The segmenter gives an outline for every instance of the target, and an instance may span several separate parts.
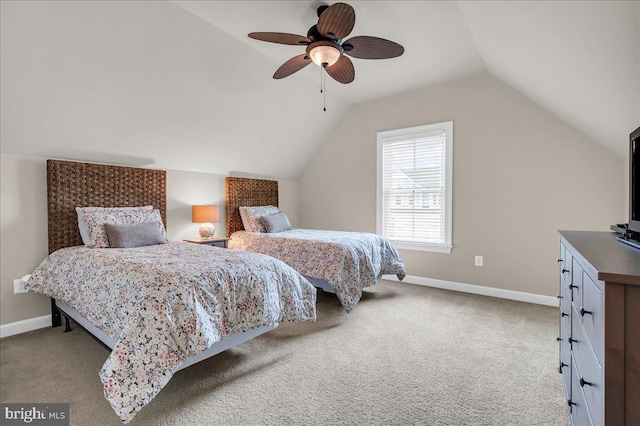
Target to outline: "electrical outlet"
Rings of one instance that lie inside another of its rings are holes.
[[[23,293],[27,293],[27,291],[24,285],[25,284],[23,280],[21,279],[14,279],[13,283],[14,285],[14,294]]]
[[[475,256],[475,266],[483,266],[483,256]]]

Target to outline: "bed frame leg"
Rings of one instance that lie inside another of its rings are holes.
[[[61,318],[61,314],[55,303],[55,299],[51,298],[51,307],[52,323],[52,327],[57,327],[62,325]]]
[[[68,316],[66,315],[64,315],[65,321],[65,326],[64,333],[72,331],[72,328],[70,326],[70,321]]]

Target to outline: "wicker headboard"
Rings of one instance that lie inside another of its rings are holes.
[[[225,177],[226,215],[226,229],[227,237],[237,230],[244,230],[238,207],[243,206],[258,206],[271,205],[278,206],[278,181],[245,178],[229,177]]]
[[[78,228],[77,215],[75,211],[76,206],[89,207],[87,206],[118,207],[151,205],[160,210],[163,221],[166,227],[166,171],[158,170],[54,160],[47,160],[48,227],[49,253],[65,247],[83,245]]]

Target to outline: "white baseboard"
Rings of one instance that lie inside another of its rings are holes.
[[[0,326],[0,338],[2,338],[46,327],[51,326],[51,315],[45,315],[43,316],[29,319],[6,324]]]
[[[559,303],[556,297],[516,291],[496,288],[434,279],[408,275],[401,282],[406,283],[431,287],[469,293],[499,298],[549,306],[558,307]],[[396,276],[384,276],[382,279],[399,282]]]

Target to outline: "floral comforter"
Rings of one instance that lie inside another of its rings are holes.
[[[170,242],[162,245],[124,249],[93,249],[81,247],[65,248],[52,253],[32,274],[26,289],[52,297],[68,304],[117,342],[99,374],[104,386],[105,396],[124,423],[129,422],[141,408],[152,400],[186,358],[200,353],[229,335],[277,322],[315,320],[315,288],[302,276],[279,260],[258,254],[179,242]]]
[[[381,274],[395,274],[401,280],[406,276],[405,268],[395,247],[386,239],[379,235],[367,233],[302,229],[294,229],[277,233],[254,233],[239,231],[233,233],[228,247],[267,254],[283,261],[307,277],[327,281],[334,290],[345,310],[349,312],[361,298],[363,287],[374,285]]]

